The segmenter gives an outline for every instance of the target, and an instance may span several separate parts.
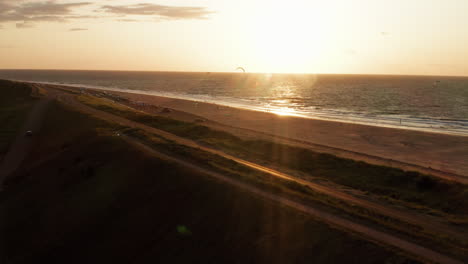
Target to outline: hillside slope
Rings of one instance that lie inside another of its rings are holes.
[[[130,146],[115,133],[119,127],[76,112],[57,103],[51,103],[41,133],[35,135],[37,143],[20,169],[5,182],[7,188],[0,195],[0,211],[3,263],[202,263],[407,263],[412,261],[389,250],[346,233],[331,228],[291,209],[266,201],[241,190],[208,177],[143,153]]]

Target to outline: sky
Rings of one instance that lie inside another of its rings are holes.
[[[230,72],[241,66],[249,72],[384,74],[431,75],[455,75],[468,76],[468,0],[290,0],[286,1],[262,0],[103,0],[96,1],[80,0],[0,0],[0,69],[60,69]]]

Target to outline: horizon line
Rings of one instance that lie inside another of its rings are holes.
[[[447,75],[415,74],[407,74],[385,73],[343,73],[321,72],[256,72],[238,72],[234,70],[232,71],[192,71],[170,70],[114,70],[92,69],[60,69],[46,68],[42,69],[26,68],[0,68],[0,71],[85,71],[108,72],[150,72],[173,73],[225,73],[248,74],[270,74],[293,75],[352,75],[360,75],[383,76],[411,76],[444,77],[468,77],[468,75]]]

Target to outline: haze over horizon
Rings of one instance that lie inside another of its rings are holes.
[[[468,31],[462,30],[468,26],[468,17],[464,14],[468,7],[468,1],[458,0],[407,1],[397,0],[390,2],[382,0],[280,1],[251,1],[179,0],[175,1],[163,0],[103,0],[90,2],[85,0],[0,0],[0,69],[62,69],[220,72],[230,72],[242,65],[250,72],[373,74],[432,75],[449,75],[468,76]]]

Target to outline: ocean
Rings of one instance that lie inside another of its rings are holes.
[[[468,77],[414,76],[368,75],[294,74],[227,73],[159,72],[93,71],[33,70],[0,70],[0,79],[4,79],[69,85],[86,88],[95,88],[158,95],[213,103],[281,114],[382,126],[386,126],[468,136]]]

